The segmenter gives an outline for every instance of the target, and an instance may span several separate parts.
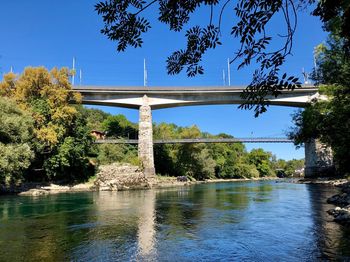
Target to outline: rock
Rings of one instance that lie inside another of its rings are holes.
[[[101,191],[115,191],[131,189],[149,188],[150,184],[149,182],[139,167],[128,164],[120,164],[116,163],[114,164],[101,166],[97,175],[97,177],[94,183],[97,189]]]
[[[334,216],[334,221],[344,225],[346,225],[350,226],[350,205],[347,206],[343,208],[337,207],[328,211],[329,214]]]
[[[189,179],[185,176],[178,176],[177,179],[178,182],[187,182],[188,180]]]
[[[41,196],[50,194],[51,193],[47,190],[41,189],[30,189],[30,190],[23,192],[19,193],[19,195],[24,196]]]
[[[328,203],[343,207],[349,205],[350,203],[350,194],[345,193],[341,193],[333,196],[327,199],[327,203]]]

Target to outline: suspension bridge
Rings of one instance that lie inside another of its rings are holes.
[[[153,140],[153,144],[183,144],[204,143],[292,143],[294,141],[287,138],[276,138],[262,137],[257,138],[201,138],[179,139],[159,139]],[[100,139],[95,141],[96,144],[138,144],[140,140],[136,139]]]

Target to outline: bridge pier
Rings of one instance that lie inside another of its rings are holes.
[[[151,108],[149,104],[148,98],[145,94],[143,97],[143,102],[139,109],[139,122],[138,145],[138,156],[143,168],[146,177],[151,177],[155,176],[154,158],[153,143],[153,136],[152,115]]]
[[[309,140],[311,141],[305,143],[305,171],[304,173],[306,178],[318,177],[322,176],[326,176],[334,173],[334,168],[333,157],[331,148],[330,148],[323,144],[319,140],[313,139]]]

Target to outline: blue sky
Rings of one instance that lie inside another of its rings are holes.
[[[176,50],[184,47],[184,33],[169,32],[167,25],[156,23],[157,10],[150,8],[144,15],[152,21],[152,28],[144,37],[144,47],[137,49],[129,48],[125,53],[117,53],[115,43],[111,42],[99,32],[102,27],[101,19],[94,10],[95,0],[54,1],[40,0],[5,0],[1,2],[0,15],[0,68],[1,74],[8,72],[12,66],[15,72],[19,73],[27,66],[44,66],[48,68],[66,66],[71,67],[72,57],[76,57],[76,70],[82,69],[82,85],[143,85],[143,58],[147,60],[149,86],[219,86],[223,85],[222,70],[226,68],[226,59],[232,57],[238,46],[237,40],[230,37],[229,33],[234,22],[232,6],[224,13],[222,46],[208,52],[204,58],[205,74],[194,78],[189,78],[183,73],[176,76],[167,75],[165,65],[166,57]],[[187,126],[195,124],[205,131],[215,134],[223,132],[239,137],[281,136],[292,126],[291,115],[296,109],[284,107],[270,107],[267,113],[258,118],[254,118],[253,112],[238,110],[236,106],[227,105],[223,106],[199,106],[157,110],[153,111],[153,122],[164,122]],[[326,35],[322,30],[318,18],[310,16],[311,9],[298,14],[298,27],[294,41],[293,54],[284,66],[284,70],[301,78],[301,70],[311,71],[313,63],[313,47],[325,40]],[[261,147],[274,153],[277,157],[287,159],[304,157],[304,149],[296,150],[292,144],[247,144],[247,148]],[[237,71],[235,65],[231,65],[231,85],[248,85],[253,67]],[[133,110],[105,107],[99,108],[114,114],[122,113],[135,123],[138,119],[138,112]],[[209,20],[208,8],[201,8],[196,16],[190,21],[190,25],[206,25]],[[280,17],[276,17],[271,23],[270,32],[283,34],[284,28]]]

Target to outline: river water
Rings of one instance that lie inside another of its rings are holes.
[[[330,187],[269,181],[247,182],[213,183],[178,188],[140,191],[75,193],[36,197],[0,196],[0,261],[232,261],[291,261],[350,260],[350,231],[336,224],[325,212],[333,206],[325,204],[326,197],[336,193],[334,188]]]

